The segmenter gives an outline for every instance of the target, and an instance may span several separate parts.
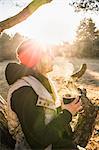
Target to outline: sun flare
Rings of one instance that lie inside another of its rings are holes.
[[[77,22],[77,20],[74,14],[73,13],[73,9],[72,11],[71,7],[66,5],[65,1],[58,0],[54,0],[50,3],[42,6],[30,16],[27,20],[12,28],[15,31],[21,33],[21,34],[26,36],[30,38],[33,38],[43,43],[48,44],[58,44],[65,41],[72,42],[74,38],[75,34],[75,25]]]

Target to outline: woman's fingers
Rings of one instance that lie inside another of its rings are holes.
[[[67,109],[68,110],[73,114],[74,114],[83,109],[81,99],[80,100],[78,96],[77,98],[74,98],[76,99],[72,102],[68,104],[64,104],[62,100],[62,109]]]
[[[78,107],[82,105],[82,103],[80,99],[75,105],[79,106]]]
[[[74,104],[78,103],[79,99],[79,95],[78,97],[76,97],[74,101],[71,103]]]
[[[77,111],[81,111],[83,108],[83,106],[79,106],[78,108],[77,106]]]

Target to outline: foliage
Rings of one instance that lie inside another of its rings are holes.
[[[92,11],[99,11],[99,0],[74,0],[69,4],[73,6],[74,6],[75,10],[78,11],[84,10],[85,11],[91,10]]]
[[[92,20],[91,18],[87,19],[86,18],[82,20],[79,27],[78,27],[76,40],[75,43],[76,51],[76,55],[80,56],[91,57],[95,57],[97,56],[98,58],[99,54],[99,31],[97,30],[96,29],[95,24]]]
[[[99,31],[95,26],[95,24],[91,18],[88,19],[84,18],[80,23],[80,24],[77,30],[77,34],[76,39],[73,43],[73,44],[68,43],[64,42],[62,45],[54,46],[52,49],[54,52],[56,56],[71,57],[71,56],[73,57],[77,56],[75,57],[99,57]]]
[[[3,33],[0,37],[0,61],[1,61],[9,59],[15,59],[16,55],[15,52],[16,54],[16,49],[18,45],[23,39],[23,37],[19,34],[17,33],[12,37],[5,33]]]
[[[95,32],[96,29],[95,24],[90,17],[89,19],[84,18],[80,23],[80,26],[78,27],[77,34],[77,39],[80,40],[84,40],[89,39],[90,40],[94,40],[96,36],[96,30]]]
[[[70,43],[66,42],[64,42],[61,44],[52,46],[51,48],[54,54],[54,56],[68,57],[72,56],[71,55],[72,48]]]

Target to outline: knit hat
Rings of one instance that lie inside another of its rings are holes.
[[[17,52],[17,56],[21,63],[22,64],[23,64],[30,68],[34,67],[35,65],[39,63],[41,58],[43,54],[43,47],[38,43],[32,40],[28,40],[26,41],[25,41],[18,47]]]

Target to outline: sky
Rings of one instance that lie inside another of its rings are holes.
[[[79,26],[80,20],[84,18],[86,16],[91,16],[95,22],[96,23],[96,27],[99,28],[99,21],[98,17],[99,17],[97,14],[86,14],[81,12],[79,13],[75,13],[73,7],[69,6],[68,3],[69,0],[54,0],[50,3],[42,6],[36,11],[25,21],[5,31],[10,34],[14,34],[17,32],[18,32],[23,35],[30,37],[28,38],[33,38],[45,43],[50,44],[57,44],[63,42],[71,42],[75,39],[77,27]],[[1,21],[14,15],[21,11],[26,5],[32,1],[33,0],[7,0],[5,1],[1,0],[0,3],[0,21]],[[20,5],[20,7],[15,5],[16,3]]]

